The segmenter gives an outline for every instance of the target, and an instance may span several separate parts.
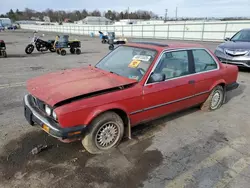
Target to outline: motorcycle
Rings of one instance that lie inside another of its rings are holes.
[[[34,32],[34,35],[31,41],[31,43],[26,46],[25,50],[26,54],[31,54],[34,50],[36,46],[37,51],[43,52],[46,51],[54,52],[56,51],[54,47],[54,44],[55,40],[43,41],[45,40],[39,39],[44,36],[44,34],[41,36],[36,36],[36,32]]]

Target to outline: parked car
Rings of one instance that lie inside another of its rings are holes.
[[[232,38],[226,38],[224,43],[220,44],[215,50],[215,54],[221,62],[231,64],[238,65],[236,66],[250,68],[250,27],[249,29],[245,29],[241,30],[235,34]]]
[[[82,139],[82,144],[89,152],[94,154],[103,152],[118,145],[124,135],[131,136],[131,127],[160,117],[178,111],[195,106],[201,106],[201,109],[210,111],[220,108],[224,101],[227,91],[238,88],[237,78],[238,74],[238,68],[233,65],[226,65],[219,62],[213,54],[208,50],[199,45],[189,44],[170,44],[134,42],[124,45],[120,45],[112,51],[94,66],[85,67],[52,73],[31,79],[27,83],[28,94],[24,97],[24,104],[25,116],[28,122],[32,125],[36,124],[49,134],[63,141],[72,141],[75,139]]]
[[[7,29],[10,30],[16,30],[17,28],[17,26],[15,25],[14,25],[7,26]]]

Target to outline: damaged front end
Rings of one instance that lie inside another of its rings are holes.
[[[37,125],[46,132],[52,136],[61,140],[69,139],[72,140],[76,139],[80,136],[82,136],[86,127],[85,125],[67,128],[62,128],[57,121],[50,117],[43,111],[39,107],[36,103],[34,103],[33,97],[30,95],[25,95],[24,100],[24,114],[26,119],[29,123],[32,126],[36,124]]]

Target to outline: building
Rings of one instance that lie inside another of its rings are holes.
[[[4,26],[8,26],[12,24],[11,20],[8,18],[0,18],[0,25],[6,27]]]
[[[29,19],[36,21],[40,21],[40,18],[38,17],[32,17]]]
[[[43,19],[43,21],[47,22],[51,22],[50,17],[48,16],[44,16]]]
[[[110,25],[112,24],[112,20],[108,19],[104,17],[91,16],[87,16],[85,19],[74,22],[77,24],[95,25]]]

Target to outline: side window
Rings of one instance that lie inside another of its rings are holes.
[[[211,70],[216,69],[217,69],[217,64],[212,57],[206,50],[202,49],[195,49],[197,50],[192,50],[193,52],[195,67],[195,72],[202,72]]]
[[[176,51],[172,52],[167,52],[164,54],[163,55],[158,64],[154,72],[157,73],[161,73],[165,74],[166,80],[169,79],[178,77],[182,76],[187,75],[189,74],[188,61],[188,52],[186,51]]]

